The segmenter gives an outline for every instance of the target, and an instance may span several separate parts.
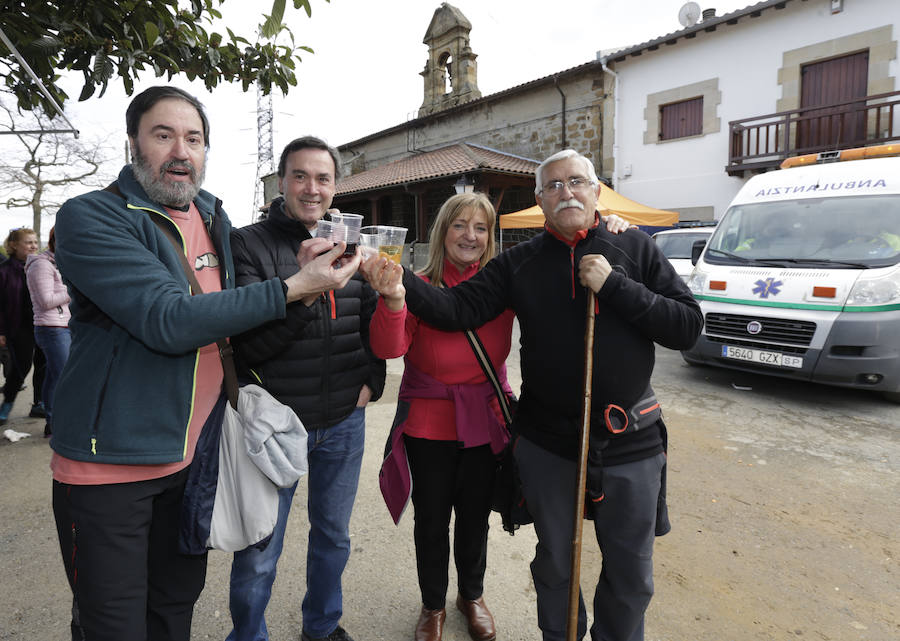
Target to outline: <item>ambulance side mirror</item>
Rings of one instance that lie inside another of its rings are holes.
[[[692,265],[696,265],[703,250],[705,246],[707,241],[701,239],[693,242],[691,252],[691,259]]]

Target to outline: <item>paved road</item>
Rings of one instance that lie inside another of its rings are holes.
[[[708,368],[687,368],[676,353],[660,348],[654,383],[665,409],[670,431],[670,498],[674,532],[657,543],[657,594],[648,614],[647,640],[686,641],[792,639],[889,641],[899,638],[900,587],[897,492],[900,467],[900,409],[873,395]],[[28,392],[22,394],[8,426],[33,435],[15,445],[0,438],[0,603],[0,639],[64,641],[69,602],[49,507],[49,452],[40,421],[24,419]],[[393,407],[402,364],[392,360],[385,400],[370,407],[362,483],[351,527],[353,550],[346,573],[344,625],[357,640],[409,640],[419,606],[414,567],[411,512],[405,515],[399,527],[393,525],[377,491],[377,470]],[[529,527],[510,538],[494,520],[490,536],[486,598],[497,619],[501,640],[538,639],[533,589],[527,568],[536,541]],[[302,482],[288,528],[288,540],[270,608],[270,632],[275,641],[299,639],[299,604],[304,588],[305,514]],[[197,604],[193,638],[222,640],[230,629],[227,606],[228,555],[212,551],[206,590]],[[461,616],[451,611],[447,621],[446,641],[468,639]],[[599,556],[587,536],[583,576],[594,578],[599,570]],[[514,354],[509,369],[515,387],[518,383],[518,361]]]

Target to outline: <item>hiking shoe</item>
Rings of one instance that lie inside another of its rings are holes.
[[[325,637],[311,637],[304,631],[301,632],[301,641],[353,641],[352,637],[339,625],[333,631]]]
[[[45,408],[42,402],[39,402],[32,405],[31,409],[28,416],[31,418],[47,418],[47,413]]]
[[[6,423],[12,408],[12,403],[8,402],[3,402],[0,406],[0,425],[1,425]]]

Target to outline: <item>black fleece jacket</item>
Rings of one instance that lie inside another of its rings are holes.
[[[363,384],[368,385],[373,392],[372,401],[379,399],[384,389],[386,373],[385,362],[373,356],[369,343],[369,323],[376,306],[376,294],[357,273],[343,289],[322,294],[310,308],[300,301],[287,305],[287,318],[267,323],[235,338],[239,375],[258,382],[276,398],[292,408],[300,418],[307,430],[327,428],[340,422],[353,412]],[[283,198],[273,201],[266,220],[233,231],[231,238],[237,285],[241,286],[275,277],[284,279],[299,271],[296,258],[301,242],[311,237],[303,224],[287,216],[283,209]]]
[[[514,309],[520,323],[522,388],[514,429],[543,448],[574,460],[577,456],[583,382],[587,289],[579,284],[577,274],[579,260],[586,254],[603,254],[614,268],[597,296],[594,334],[591,434],[610,438],[603,456],[605,465],[624,463],[655,455],[663,449],[660,430],[641,430],[614,436],[604,427],[603,410],[611,403],[627,409],[645,396],[654,366],[654,342],[673,349],[692,347],[703,325],[699,306],[650,236],[640,230],[630,230],[618,235],[596,226],[572,246],[547,231],[500,254],[472,278],[450,289],[429,287],[411,273],[403,274],[409,310],[423,320],[448,331],[479,326],[508,308]]]

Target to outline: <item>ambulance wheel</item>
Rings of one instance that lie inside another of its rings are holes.
[[[900,404],[900,392],[882,392],[883,396],[889,401]]]

